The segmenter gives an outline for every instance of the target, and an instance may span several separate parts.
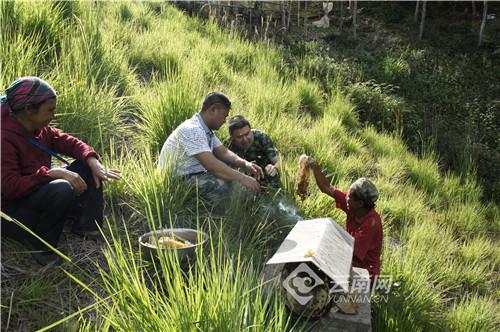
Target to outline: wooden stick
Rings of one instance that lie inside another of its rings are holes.
[[[426,7],[427,1],[425,0],[423,1],[422,14],[420,25],[420,29],[419,36],[418,40],[421,40],[423,35],[425,21],[426,11]]]
[[[418,18],[419,8],[420,0],[417,0],[416,3],[416,5],[414,13],[414,22],[418,22]]]
[[[487,14],[487,1],[485,0],[483,4],[483,15],[480,29],[479,34],[478,47],[480,47],[482,43],[483,35],[486,22]]]

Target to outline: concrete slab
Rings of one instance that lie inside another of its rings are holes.
[[[332,331],[365,332],[372,331],[371,326],[371,310],[370,291],[369,284],[370,280],[368,270],[354,267],[352,270],[351,292],[356,289],[359,291],[360,295],[357,302],[359,306],[356,314],[353,315],[345,314],[339,311],[337,306],[334,305],[328,314],[321,319],[319,331]],[[368,288],[363,286],[368,285]]]

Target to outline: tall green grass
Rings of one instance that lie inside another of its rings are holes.
[[[189,79],[193,76],[176,75],[167,81],[160,81],[149,86],[142,87],[144,92],[140,95],[139,108],[139,120],[137,126],[139,130],[138,140],[146,143],[153,153],[159,153],[163,144],[171,132],[179,125],[199,110],[199,101],[202,97],[203,91],[199,81]]]
[[[123,244],[115,238],[114,244],[109,246],[105,251],[108,268],[101,271],[106,293],[111,295],[110,301],[101,308],[97,326],[105,327],[106,322],[110,326],[104,329],[126,331],[144,329],[151,331],[189,331],[204,330],[231,331],[248,329],[282,331],[287,330],[291,323],[277,294],[264,294],[258,271],[249,263],[244,261],[240,255],[228,256],[221,245],[215,246],[212,239],[205,249],[197,250],[196,267],[191,270],[182,270],[175,255],[171,254],[159,254],[159,261],[145,262],[146,257],[136,253],[135,243],[128,239]],[[211,233],[212,237],[220,237],[222,233]]]
[[[460,302],[455,304],[447,317],[450,323],[451,328],[455,331],[496,331],[500,326],[498,315],[498,311],[495,307],[498,309],[498,303],[492,298],[483,298],[475,296],[463,298]]]

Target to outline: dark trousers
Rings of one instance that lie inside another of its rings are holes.
[[[103,221],[103,197],[102,186],[97,190],[90,169],[86,164],[76,161],[66,168],[79,174],[87,185],[87,190],[79,196],[76,195],[68,181],[60,179],[55,180],[42,186],[31,194],[19,200],[13,205],[4,210],[5,213],[21,222],[39,236],[56,248],[66,220],[70,214],[76,218],[72,228],[85,231],[98,229],[97,225],[101,226]],[[43,243],[11,222],[2,220],[2,234],[24,243],[35,250],[49,250]]]

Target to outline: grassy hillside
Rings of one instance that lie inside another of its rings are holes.
[[[99,151],[107,165],[122,169],[124,180],[106,186],[107,242],[103,249],[59,269],[26,274],[16,278],[2,278],[2,328],[34,330],[55,323],[64,330],[135,331],[195,331],[199,330],[232,331],[248,330],[279,331],[308,328],[290,320],[277,293],[265,297],[259,277],[263,265],[288,229],[269,216],[261,198],[250,197],[238,189],[227,204],[228,210],[223,217],[211,214],[202,203],[188,198],[189,189],[173,179],[168,171],[159,171],[154,166],[160,147],[173,128],[196,111],[204,94],[214,90],[224,91],[233,99],[233,114],[245,114],[254,126],[270,134],[283,156],[284,194],[291,201],[298,155],[305,153],[313,155],[330,175],[332,182],[344,190],[359,176],[371,177],[382,192],[378,207],[383,219],[385,233],[382,273],[392,275],[395,281],[387,302],[374,302],[373,326],[375,331],[430,331],[434,330],[493,331],[499,327],[498,307],[500,210],[497,205],[481,203],[482,189],[474,179],[440,173],[435,155],[414,156],[399,137],[360,124],[357,110],[340,88],[327,90],[310,79],[307,70],[288,66],[281,51],[269,43],[252,43],[229,31],[222,32],[213,22],[189,18],[171,6],[160,3],[2,2],[1,87],[5,87],[20,75],[38,75],[48,80],[59,93],[56,126],[87,141]],[[143,263],[135,240],[143,231],[169,224],[199,227],[211,233],[211,245],[198,258],[198,267],[187,279],[169,257],[162,258],[160,268]],[[304,217],[331,217],[343,224],[346,217],[313,184],[311,196],[303,203],[295,201]],[[228,138],[225,126],[217,134],[222,138]],[[331,81],[331,87],[343,83]]]
[[[418,40],[419,24],[414,21],[415,2],[394,1],[389,3],[377,2],[364,2],[359,4],[358,33],[357,40],[352,37],[352,20],[350,12],[345,10],[342,16],[337,6],[332,14],[331,26],[327,29],[309,29],[306,33],[303,27],[297,27],[285,35],[287,48],[290,59],[307,77],[319,81],[326,91],[335,90],[339,86],[332,84],[332,76],[356,106],[361,122],[373,124],[378,129],[399,132],[410,149],[418,153],[430,148],[439,154],[440,166],[466,176],[476,176],[484,187],[484,200],[500,201],[500,189],[497,173],[492,171],[500,161],[500,105],[498,99],[500,92],[500,42],[500,20],[487,20],[483,47],[477,48],[477,35],[481,22],[482,3],[476,3],[479,11],[475,14],[471,13],[471,3],[445,1],[428,3],[423,40]],[[488,13],[499,12],[498,3],[489,2]]]

